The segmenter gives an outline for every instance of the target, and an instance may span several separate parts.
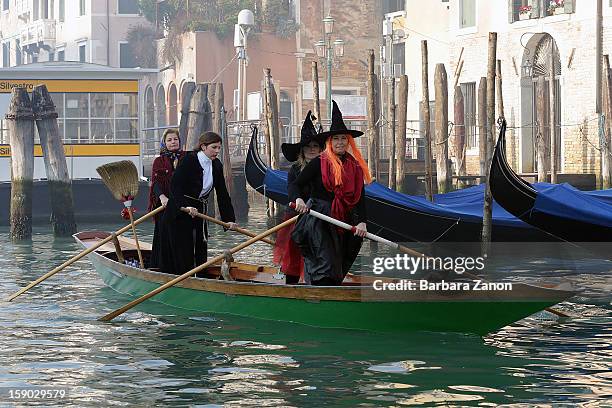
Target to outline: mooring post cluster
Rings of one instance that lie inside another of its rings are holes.
[[[31,100],[26,89],[21,87],[13,88],[8,112],[6,116],[11,149],[11,188],[10,211],[10,239],[15,240],[31,239],[32,233],[32,196],[34,169],[34,144],[35,122],[42,147],[47,178],[49,186],[52,213],[51,222],[55,236],[69,236],[76,232],[71,180],[68,171],[64,149],[58,126],[55,106],[45,84],[34,87]]]

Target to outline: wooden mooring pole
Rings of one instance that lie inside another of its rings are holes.
[[[190,103],[189,112],[187,123],[187,135],[184,150],[194,150],[200,137],[204,130],[209,129],[209,125],[206,124],[207,114],[209,114],[211,109],[208,99],[208,93],[209,85],[205,83],[198,83],[194,89]]]
[[[388,105],[387,104],[389,118],[388,125],[388,139],[390,148],[389,152],[388,169],[388,187],[391,189],[396,189],[396,181],[395,177],[396,163],[396,155],[397,151],[396,146],[396,116],[395,93],[395,77],[392,75],[389,82]]]
[[[318,67],[317,61],[312,61],[312,79],[313,93],[314,115],[316,116],[318,123],[321,123],[320,108],[319,84]]]
[[[271,68],[264,68],[264,113],[266,142],[266,147],[270,168],[275,169],[279,169],[279,165],[280,157],[279,153],[280,149],[280,128],[278,106],[277,96],[275,88],[272,81]],[[274,217],[280,214],[280,207],[273,202],[270,202],[270,211],[269,216]]]
[[[396,137],[397,158],[396,165],[396,170],[395,174],[396,178],[396,191],[404,192],[405,165],[406,155],[406,139],[407,117],[408,78],[407,75],[402,75],[399,80],[398,99],[398,127]]]
[[[436,167],[436,176],[438,193],[443,194],[450,191],[451,174],[448,164],[448,83],[447,74],[443,63],[436,64],[434,77],[435,97],[435,145]]]
[[[601,167],[602,189],[608,189],[612,186],[611,179],[612,176],[610,163],[612,159],[611,155],[612,151],[610,147],[611,142],[612,120],[612,71],[610,68],[609,56],[606,54],[604,57],[604,69],[603,76],[605,85],[603,90],[604,100],[603,106],[605,107],[603,111],[605,118],[604,136],[601,145]]]
[[[457,167],[457,174],[460,176],[466,176],[465,149],[465,136],[466,132],[465,125],[464,96],[460,86],[455,86],[454,91],[454,121],[455,123],[453,128],[454,132],[454,144]],[[465,186],[465,182],[460,179],[457,183],[458,188],[462,188]]]
[[[379,181],[379,143],[380,135],[378,123],[379,114],[378,80],[375,71],[375,58],[373,49],[368,49],[368,66],[367,89],[367,119],[368,127],[367,131],[368,145],[368,166],[371,176]]]
[[[32,105],[43,153],[50,195],[51,209],[51,220],[54,236],[70,236],[76,232],[76,225],[74,213],[72,186],[67,166],[63,143],[60,135],[57,120],[58,115],[46,85],[40,85],[35,87],[32,93]]]
[[[429,87],[428,74],[428,55],[427,40],[421,40],[422,62],[422,95],[421,106],[424,130],[425,154],[425,185],[426,197],[429,201],[433,201],[433,190],[432,147],[430,127]]]
[[[8,111],[5,117],[9,135],[9,141],[11,149],[11,188],[10,211],[10,239],[14,241],[30,239],[32,234],[32,196],[34,161],[34,117],[30,99],[25,88],[13,88],[9,105]]]
[[[181,101],[181,115],[179,125],[179,134],[182,147],[186,146],[188,131],[188,126],[189,112],[191,100],[193,94],[195,89],[195,82],[189,81],[184,84],[182,88]]]
[[[484,183],[487,171],[486,168],[487,144],[488,140],[487,135],[487,123],[486,102],[487,96],[486,77],[481,77],[478,89],[478,129],[479,149],[480,179],[480,183]]]
[[[556,105],[555,101],[556,97],[555,72],[554,56],[555,54],[554,49],[551,49],[550,56],[549,85],[549,106],[550,150],[550,183],[555,184],[557,183],[557,149],[556,126],[557,119],[556,116]]]
[[[490,187],[490,170],[494,145],[496,137],[495,114],[495,91],[496,57],[497,33],[490,31],[488,42],[488,52],[487,75],[487,131],[488,139],[486,163],[486,182],[484,200],[481,252],[483,256],[489,255],[492,235],[492,204],[493,200]]]

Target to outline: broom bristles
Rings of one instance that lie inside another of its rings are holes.
[[[139,183],[138,172],[133,162],[125,160],[106,164],[99,166],[96,170],[104,183],[117,200],[124,201],[130,197],[134,197],[138,194]]]

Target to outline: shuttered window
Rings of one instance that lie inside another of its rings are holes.
[[[464,97],[464,111],[465,133],[467,148],[478,148],[478,138],[476,124],[476,82],[468,82],[459,84]]]

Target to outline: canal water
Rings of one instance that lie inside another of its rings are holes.
[[[583,290],[580,295],[559,307],[574,317],[561,320],[547,313],[535,315],[485,337],[448,333],[414,333],[400,336],[342,330],[328,330],[228,316],[189,312],[149,301],[128,312],[111,323],[100,323],[96,319],[130,300],[104,286],[87,260],[81,261],[10,303],[0,300],[0,406],[132,406],[434,406],[531,406],[535,405],[600,407],[612,406],[612,266],[607,261],[585,260],[579,273],[566,277]],[[53,239],[49,227],[35,227],[32,242],[13,244],[7,238],[7,228],[0,229],[0,287],[3,298],[75,254],[80,248],[70,239]],[[44,399],[15,399],[15,389],[62,389],[64,398]],[[237,260],[268,260],[272,251],[264,244],[257,244],[236,256]],[[227,248],[243,238],[212,227],[216,249]],[[554,259],[528,263],[535,275],[551,277],[551,271],[560,270]],[[266,227],[262,205],[252,209],[248,227],[261,231]],[[371,270],[371,255],[366,245],[356,269]],[[80,229],[116,230],[121,224],[107,225],[79,225]],[[151,240],[152,223],[139,228],[142,240]]]

